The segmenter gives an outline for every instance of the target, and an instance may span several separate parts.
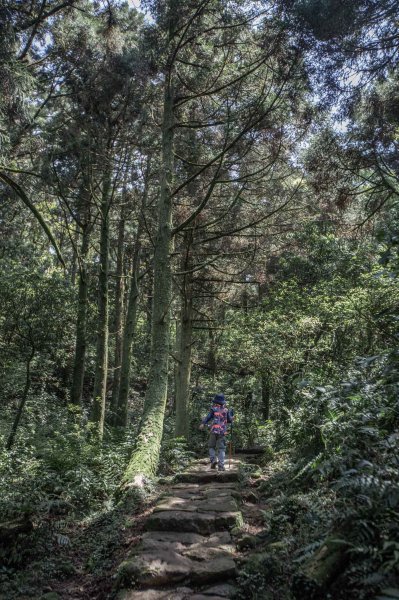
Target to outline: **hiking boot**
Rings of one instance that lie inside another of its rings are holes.
[[[224,471],[226,470],[224,466],[220,465],[218,467],[218,471]]]
[[[217,465],[217,462],[215,461],[213,462],[211,462],[211,469],[216,469]]]

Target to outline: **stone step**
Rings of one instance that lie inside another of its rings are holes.
[[[230,494],[225,496],[220,496],[208,497],[198,496],[195,498],[182,498],[179,496],[170,496],[165,498],[155,507],[154,512],[175,510],[191,512],[233,512],[238,510],[237,501]]]
[[[216,471],[191,470],[175,475],[175,482],[186,483],[204,483],[217,482],[221,483],[232,482],[238,482],[239,474],[237,470],[225,471],[220,472]]]
[[[191,588],[185,586],[167,590],[153,589],[139,590],[122,590],[117,596],[117,600],[204,600],[225,600],[233,597],[236,589],[232,584],[216,584],[211,587],[201,590],[201,592],[196,592]]]
[[[226,600],[226,598],[231,598],[234,590],[233,586],[230,586],[233,590],[228,596],[224,595],[219,595],[206,591],[206,590],[200,593],[196,593],[193,589],[184,587],[177,588],[170,590],[149,589],[140,591],[126,590],[122,590],[117,596],[116,600]],[[216,588],[220,586],[215,586]]]
[[[190,588],[182,587],[167,591],[156,589],[150,589],[137,591],[129,590],[122,590],[117,594],[116,600],[187,600],[193,596],[195,592]]]
[[[174,531],[146,531],[142,537],[142,544],[148,541],[156,543],[157,542],[167,542],[172,543],[179,542],[182,546],[186,547],[199,544],[212,547],[231,543],[231,534],[227,531],[219,531],[214,533],[209,536],[204,536],[194,533]]]
[[[228,555],[218,557],[203,561],[193,560],[174,551],[157,549],[151,552],[142,551],[126,560],[120,567],[118,577],[125,585],[140,586],[144,588],[149,588],[183,582],[201,585],[228,579],[235,576],[236,568],[234,560]]]
[[[147,530],[191,532],[206,535],[220,530],[227,529],[242,525],[242,515],[240,511],[218,512],[194,512],[175,510],[165,510],[158,512],[153,512],[147,521],[146,526]]]
[[[237,490],[239,461],[233,459],[230,470],[223,471],[207,470],[209,462],[205,459],[194,463],[189,470],[176,476],[173,484],[166,489],[146,523],[147,531],[143,534],[141,543],[120,567],[118,573],[119,587],[132,587],[120,591],[116,600],[226,600],[234,595],[234,587],[224,582],[236,576],[235,558],[236,550],[228,530],[243,523],[242,515],[238,508],[239,494]]]

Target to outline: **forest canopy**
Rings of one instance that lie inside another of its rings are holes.
[[[370,599],[399,598],[399,469],[398,465],[399,369],[399,75],[399,7],[395,0],[144,0],[140,3],[117,0],[0,0],[0,477],[0,585],[6,598],[45,597],[45,582],[76,577],[72,540],[97,519],[109,527],[87,533],[92,541],[84,541],[83,591],[57,598],[114,598],[107,586],[127,505],[138,514],[162,478],[174,475],[208,449],[198,427],[216,393],[223,393],[234,412],[233,448],[262,451],[257,473],[242,475],[255,489],[267,531],[262,554],[244,564],[238,578],[237,598],[289,600],[295,598]],[[331,565],[320,573],[317,550],[333,546]]]

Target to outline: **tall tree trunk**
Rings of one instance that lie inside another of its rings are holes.
[[[141,231],[139,230],[137,236],[133,259],[129,297],[125,324],[122,341],[122,354],[120,378],[119,392],[117,401],[115,405],[113,423],[116,426],[120,426],[124,427],[127,425],[128,409],[128,399],[130,384],[130,374],[132,355],[132,347],[137,321],[137,315],[139,292],[138,275],[139,277],[141,244],[140,243]]]
[[[192,246],[194,237],[195,223],[184,231],[180,267],[182,275],[182,282],[180,291],[181,301],[178,330],[179,334],[178,339],[177,365],[175,381],[175,408],[176,412],[175,425],[175,436],[188,438],[188,401],[190,392],[191,372],[191,364],[193,328],[193,269]],[[195,174],[195,165],[201,163],[200,147],[195,130],[191,128],[188,132],[188,140],[190,148],[190,162],[187,166],[188,184],[188,195],[195,204],[199,192],[197,179],[191,179]],[[198,119],[195,107],[190,109],[190,120],[195,123]]]
[[[176,409],[175,436],[188,437],[187,407],[190,387],[191,375],[192,333],[193,329],[192,318],[192,296],[183,298],[183,303],[181,308],[180,321],[179,350],[176,383]]]
[[[187,437],[188,433],[187,408],[190,387],[191,373],[192,338],[193,328],[193,301],[192,286],[193,280],[191,252],[191,246],[193,239],[193,230],[190,229],[185,233],[183,253],[181,264],[181,270],[184,274],[181,292],[181,307],[178,328],[178,345],[176,383],[176,388],[175,392],[176,400],[175,436]]]
[[[79,229],[77,226],[75,236],[73,252],[72,260],[71,273],[71,283],[73,287],[75,286],[76,282],[76,277],[78,269],[78,265],[79,255],[77,249],[79,245],[79,238],[80,236]]]
[[[269,380],[267,375],[263,374],[261,378],[261,385],[262,391],[261,390],[262,407],[262,413],[264,420],[268,420],[270,416],[270,387]]]
[[[132,356],[132,347],[137,323],[139,292],[139,276],[141,260],[141,240],[144,228],[143,215],[147,204],[150,170],[150,157],[148,157],[144,184],[144,188],[141,205],[141,212],[138,218],[138,226],[134,251],[128,302],[125,324],[122,339],[122,349],[120,381],[118,397],[114,410],[113,424],[116,426],[126,427],[128,420],[128,400],[130,385],[130,379]]]
[[[87,315],[88,293],[87,258],[89,247],[90,230],[88,224],[84,225],[82,233],[82,240],[79,261],[78,302],[76,327],[75,350],[70,402],[79,406],[82,400],[83,384],[84,380],[87,337]]]
[[[99,289],[98,312],[98,324],[96,354],[96,358],[95,377],[93,395],[93,404],[91,418],[92,422],[96,424],[97,432],[101,438],[103,434],[106,402],[106,392],[108,361],[108,319],[109,315],[108,298],[109,256],[109,200],[111,185],[111,172],[108,166],[107,171],[104,176],[100,210],[101,220],[100,251]]]
[[[118,402],[121,374],[122,352],[123,330],[124,296],[124,249],[125,227],[124,207],[125,195],[124,193],[120,214],[118,232],[117,253],[116,276],[115,305],[114,320],[115,342],[113,372],[112,394],[111,403],[111,414],[115,413]]]
[[[23,394],[19,404],[15,418],[6,444],[6,449],[9,450],[12,448],[18,427],[29,392],[31,383],[30,369],[31,363],[35,354],[35,349],[32,345],[32,348],[26,364],[26,371],[25,384]]]
[[[124,483],[142,485],[143,476],[155,474],[158,465],[166,403],[168,383],[168,366],[170,335],[170,309],[172,290],[171,255],[172,245],[172,203],[171,190],[173,179],[174,97],[170,71],[165,80],[164,103],[162,134],[162,154],[160,191],[158,206],[158,228],[154,252],[154,286],[151,339],[150,368],[143,413],[135,447],[124,478]],[[175,21],[178,12],[174,0],[169,1],[169,40],[173,38]]]
[[[211,322],[209,328],[208,332],[209,338],[208,357],[208,361],[207,359],[209,369],[211,373],[213,381],[215,379],[217,367],[216,352],[216,341],[214,332],[212,328],[212,324]]]

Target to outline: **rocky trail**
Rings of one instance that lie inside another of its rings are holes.
[[[234,458],[225,472],[209,471],[208,461],[198,460],[186,471],[177,475],[171,484],[167,485],[152,513],[147,520],[141,542],[120,566],[118,576],[121,588],[117,600],[224,600],[233,596],[236,571],[237,551],[231,535],[231,530],[242,525],[243,519],[240,509],[240,494],[238,486],[240,459]]]

